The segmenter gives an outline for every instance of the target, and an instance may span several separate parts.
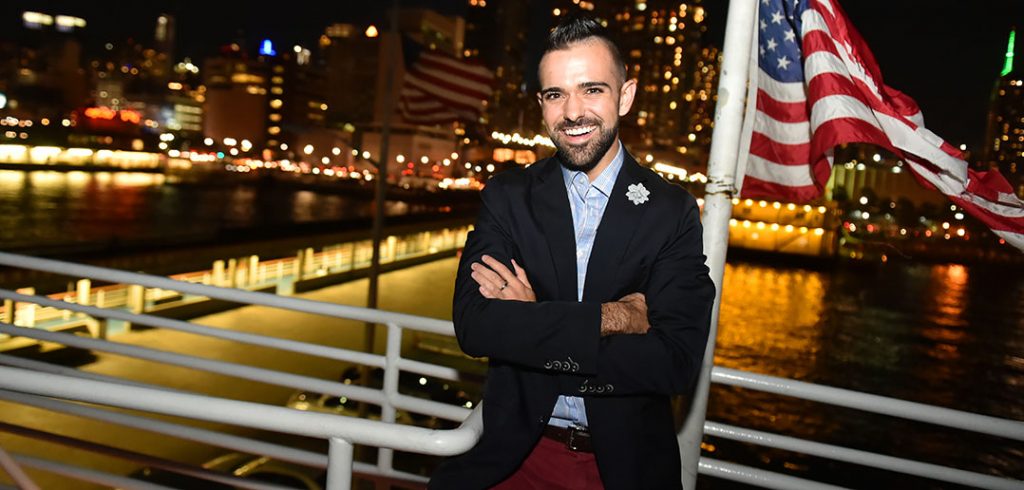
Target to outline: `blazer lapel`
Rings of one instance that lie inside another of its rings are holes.
[[[605,301],[619,299],[609,297],[616,289],[615,280],[621,260],[643,215],[650,203],[635,204],[627,198],[628,186],[645,181],[647,176],[628,152],[625,152],[623,163],[599,226],[588,264],[584,290],[584,301]],[[652,195],[650,199],[657,198]]]
[[[556,273],[557,283],[556,289],[559,300],[577,300],[577,275],[574,227],[566,189],[559,163],[552,158],[543,163],[547,166],[538,175],[538,182],[532,192],[531,201],[534,218],[540,224],[549,248],[553,267]]]

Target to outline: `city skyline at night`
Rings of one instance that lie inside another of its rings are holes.
[[[1024,6],[1010,0],[986,1],[983,7],[948,0],[930,2],[924,7],[913,1],[887,2],[868,0],[841,4],[877,57],[887,84],[912,96],[920,105],[931,129],[951,142],[976,150],[984,137],[991,92],[1002,67],[1008,33],[1024,19]],[[256,53],[263,39],[272,39],[277,46],[314,45],[327,26],[337,21],[386,27],[388,2],[367,3],[351,1],[330,3],[292,2],[286,9],[228,3],[204,4],[197,2],[154,2],[148,3],[92,2],[88,6],[75,2],[59,0],[43,2],[14,1],[4,3],[3,31],[17,34],[22,10],[75,15],[89,21],[84,33],[87,52],[101,48],[104,43],[123,41],[129,38],[148,45],[153,43],[153,26],[159,13],[170,13],[177,19],[176,61],[188,57],[197,62],[217,52],[218,47],[242,39],[247,50]],[[710,0],[705,6],[708,12],[706,42],[720,48],[728,2]],[[466,16],[468,0],[401,1],[402,8],[430,8],[443,14]],[[531,11],[526,29],[544,29],[547,21]],[[558,2],[547,0],[537,3],[536,13],[551,11],[540,4]],[[631,2],[599,2],[625,5]],[[18,41],[8,34],[5,41]]]

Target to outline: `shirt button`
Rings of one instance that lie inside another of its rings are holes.
[[[576,253],[577,258],[581,258],[583,256],[583,252],[582,250],[578,250]]]

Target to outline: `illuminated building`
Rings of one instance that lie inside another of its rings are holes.
[[[261,92],[266,94],[266,105],[265,140],[267,148],[276,149],[283,143],[296,148],[304,146],[301,135],[325,126],[328,107],[326,91],[326,74],[321,65],[313,60],[312,51],[308,48],[296,45],[289,49],[282,49],[280,53],[271,54],[268,50],[262,49],[258,60],[265,68],[267,75]],[[265,41],[263,48],[269,47]]]
[[[333,24],[327,28],[321,40],[321,46],[326,63],[326,83],[331,89],[327,94],[327,108],[328,127],[342,127],[346,124],[356,125],[367,124],[373,120],[380,55],[380,34],[375,26],[365,26],[360,28],[352,24]]]
[[[6,80],[7,112],[25,118],[62,118],[76,108],[84,105],[88,97],[88,81],[81,65],[83,47],[80,37],[87,24],[83,18],[27,11],[22,13],[21,39],[12,53],[13,71]]]
[[[334,24],[328,27],[320,41],[326,59],[326,80],[330,90],[327,105],[327,127],[342,129],[351,141],[350,145],[367,154],[372,161],[381,155],[381,127],[386,118],[390,120],[388,180],[399,185],[420,186],[429,181],[452,177],[455,166],[451,155],[457,151],[452,124],[433,127],[405,124],[396,114],[407,62],[400,37],[375,25]],[[461,18],[445,16],[426,9],[403,9],[398,12],[398,27],[401,35],[429,50],[436,50],[460,58],[463,53],[464,22]],[[391,91],[387,90],[388,69],[393,70]],[[385,112],[387,104],[393,109],[392,115]]]
[[[685,140],[676,150],[685,156],[684,160],[706,165],[710,151],[718,77],[720,50],[712,46],[701,47],[696,54],[697,58],[690,75],[690,85],[682,100],[676,102],[681,113],[684,126]]]
[[[1015,45],[1015,31],[1011,31],[1003,67],[991,94],[985,143],[983,151],[984,161],[989,167],[998,168],[1000,172],[1011,184],[1019,196],[1024,196],[1024,72],[1015,63],[1014,57]]]
[[[176,33],[175,29],[176,25],[174,16],[166,14],[161,14],[157,18],[154,34],[155,50],[150,61],[152,74],[162,82],[166,82],[172,75],[172,70],[171,65],[174,58]]]
[[[271,100],[267,88],[269,79],[265,64],[247,58],[236,43],[225,48],[220,56],[209,58],[205,61],[201,71],[206,89],[204,106],[203,135],[220,142],[230,138],[236,141],[247,140],[262,149],[267,131],[268,108]]]
[[[539,53],[533,53],[530,49],[531,36],[539,38],[546,34],[547,24],[537,26],[539,19],[530,15],[536,6],[528,2],[516,2],[467,0],[465,44],[462,56],[480,59],[495,74],[495,84],[486,115],[487,129],[500,132],[530,134],[543,134],[541,112],[536,100],[536,72]]]

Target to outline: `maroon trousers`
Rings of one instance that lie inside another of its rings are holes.
[[[604,490],[597,467],[594,453],[575,452],[568,449],[565,444],[542,436],[538,443],[517,471],[508,478],[494,487],[493,490]]]

